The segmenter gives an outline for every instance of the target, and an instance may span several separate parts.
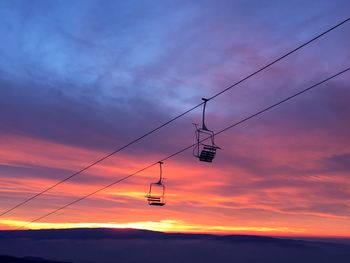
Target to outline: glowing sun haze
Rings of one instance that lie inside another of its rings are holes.
[[[323,1],[155,1],[0,1],[0,105],[0,207],[2,212],[26,199],[200,102],[202,97],[209,97],[307,40],[349,17],[350,1]],[[29,226],[34,229],[49,228],[93,227],[139,228],[173,232],[198,232],[312,236],[350,236],[350,86],[350,72],[345,74],[259,117],[218,136],[215,141],[221,148],[212,164],[198,162],[189,150],[165,162],[163,167],[166,187],[167,205],[161,208],[148,206],[145,197],[150,183],[158,179],[158,167],[153,167],[117,185]],[[208,103],[207,126],[216,131],[350,66],[350,21],[300,51]],[[201,112],[199,108],[186,116],[21,207],[0,218],[1,229],[15,228],[194,143],[194,122],[201,122]]]

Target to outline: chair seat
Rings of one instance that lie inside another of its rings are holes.
[[[166,204],[163,202],[150,202],[149,205],[159,206],[163,206]]]
[[[155,196],[149,196],[147,197],[148,203],[149,205],[160,206],[164,206],[165,204],[163,197]]]

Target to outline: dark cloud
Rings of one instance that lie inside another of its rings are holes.
[[[232,80],[232,67],[242,63],[233,74],[238,77],[241,73],[251,69],[251,64],[255,65],[264,62],[270,42],[276,41],[275,35],[265,28],[273,27],[281,34],[285,34],[286,27],[293,31],[296,24],[304,24],[305,17],[301,16],[292,24],[285,19],[283,26],[274,22],[280,17],[267,17],[259,16],[260,10],[252,7],[259,3],[255,2],[238,5],[242,12],[237,18],[231,15],[232,10],[237,9],[237,5],[223,1],[216,5],[206,1],[200,8],[194,3],[181,3],[179,8],[173,9],[170,15],[163,12],[174,5],[168,1],[159,6],[147,2],[125,3],[106,2],[103,6],[94,1],[86,3],[78,2],[74,5],[68,6],[57,3],[52,6],[39,1],[32,5],[22,2],[15,3],[21,12],[10,12],[11,3],[5,4],[3,20],[20,32],[23,24],[27,30],[13,36],[3,44],[1,49],[13,63],[8,65],[4,74],[8,80],[1,83],[2,110],[4,122],[3,129],[8,132],[21,132],[30,136],[95,148],[99,147],[109,149],[122,142],[126,142],[173,115],[177,110],[182,111],[185,104],[193,104],[195,98],[199,98],[217,88],[211,80],[219,79]],[[289,9],[282,5],[280,11],[291,13],[300,9],[297,5],[291,4]],[[242,25],[237,22],[248,14],[255,18]],[[10,52],[13,47],[12,42],[17,42],[21,44],[20,52]],[[164,135],[161,141],[175,135],[174,130]],[[213,15],[213,8],[221,13],[220,18]],[[262,5],[263,9],[270,10],[274,5]],[[41,16],[42,12],[50,14],[52,19]],[[270,83],[274,78],[267,74]],[[314,10],[314,16],[318,15],[320,11]],[[266,27],[256,28],[260,23]],[[327,2],[322,2],[322,6],[328,6]],[[223,74],[225,67],[230,68]],[[65,19],[61,18],[63,10]],[[257,97],[251,103],[256,103]]]
[[[337,154],[324,159],[323,161],[322,159],[322,165],[324,165],[328,171],[339,172],[349,172],[350,170],[350,153],[346,153],[342,154]]]
[[[303,206],[295,206],[297,207],[290,206],[282,208],[282,211],[289,212],[298,213],[302,212],[305,213],[326,214],[338,216],[344,216],[348,217],[350,214],[350,207],[347,205],[343,203],[318,203],[314,202],[314,203],[309,205]]]
[[[104,148],[111,149],[119,144],[132,139],[139,135],[144,131],[153,127],[155,123],[168,117],[160,110],[158,110],[156,105],[144,99],[132,99],[136,106],[131,109],[127,103],[119,103],[115,100],[115,105],[108,104],[106,105],[97,103],[93,98],[94,94],[82,94],[79,99],[69,97],[59,90],[54,90],[46,91],[44,86],[31,83],[26,84],[27,89],[9,82],[1,81],[0,99],[1,109],[0,113],[2,122],[0,128],[3,133],[14,133],[23,134],[32,137],[55,141],[64,144],[95,148]]]
[[[59,179],[62,174],[72,173],[72,171],[62,169],[39,166],[25,164],[21,165],[5,165],[1,164],[0,167],[0,174],[2,174],[8,176],[10,175],[12,179],[17,178],[23,177],[26,178],[48,178],[48,174],[50,179]]]

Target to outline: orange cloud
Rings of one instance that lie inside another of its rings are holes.
[[[349,187],[349,183],[342,173],[330,173],[319,170],[323,167],[316,160],[335,153],[336,149],[330,149],[320,154],[316,151],[304,151],[300,144],[294,148],[294,141],[289,142],[295,153],[290,159],[289,149],[279,145],[279,141],[277,137],[254,143],[241,133],[233,142],[226,138],[228,142],[213,164],[205,164],[193,159],[182,160],[176,159],[166,162],[163,168],[167,190],[167,205],[161,209],[156,209],[147,205],[144,197],[148,190],[148,185],[158,179],[159,168],[155,166],[90,198],[30,226],[34,229],[41,228],[88,227],[134,227],[154,230],[176,232],[241,233],[279,235],[350,235],[348,224],[349,217],[346,213],[346,206],[340,197],[327,193],[326,185]],[[3,208],[9,207],[54,183],[60,178],[66,177],[70,171],[81,168],[82,163],[104,154],[90,150],[22,137],[14,137],[8,136],[0,151],[3,165],[18,165],[24,169],[22,174],[0,174],[4,181],[1,204]],[[34,201],[5,216],[0,223],[4,229],[18,226],[36,217],[44,214],[115,180],[131,173],[160,158],[157,154],[151,154],[144,159],[121,153],[72,180],[61,185]],[[36,178],[35,173],[27,178],[25,172],[36,166],[44,167],[44,173]],[[58,169],[62,169],[58,176],[51,177],[45,169]],[[298,170],[287,167],[302,167],[309,170],[308,174],[298,174]],[[254,155],[254,147],[262,151]],[[49,148],[51,154],[47,154]]]

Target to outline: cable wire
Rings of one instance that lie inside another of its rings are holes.
[[[59,211],[90,197],[106,189],[122,182],[133,176],[134,176],[156,165],[160,162],[163,162],[174,157],[191,148],[198,144],[197,142],[184,148],[172,154],[137,171],[131,174],[121,178],[109,184],[71,202],[52,211],[29,222],[11,231],[16,231],[24,228],[31,224],[47,217],[58,212]],[[329,81],[334,78],[350,70],[350,67],[345,69],[311,86],[283,99],[239,121],[234,123],[219,131],[213,134],[214,136],[218,135],[243,123],[264,113],[302,94],[324,83]],[[200,143],[205,141],[211,137],[203,138]]]
[[[80,174],[117,153],[141,140],[151,134],[159,130],[164,127],[183,116],[194,110],[204,104],[204,102],[202,102],[180,114],[166,122],[153,129],[141,136],[135,139],[123,146],[110,153],[99,159],[87,166],[81,169],[67,177],[57,182],[49,187],[17,204],[12,207],[1,213],[0,212],[0,217],[5,215],[47,192],[61,184]],[[264,70],[270,67],[281,60],[301,49],[306,46],[330,32],[341,26],[350,20],[350,18],[347,18],[339,23],[309,40],[283,55],[245,77],[207,99],[208,101],[213,99],[233,88]]]

